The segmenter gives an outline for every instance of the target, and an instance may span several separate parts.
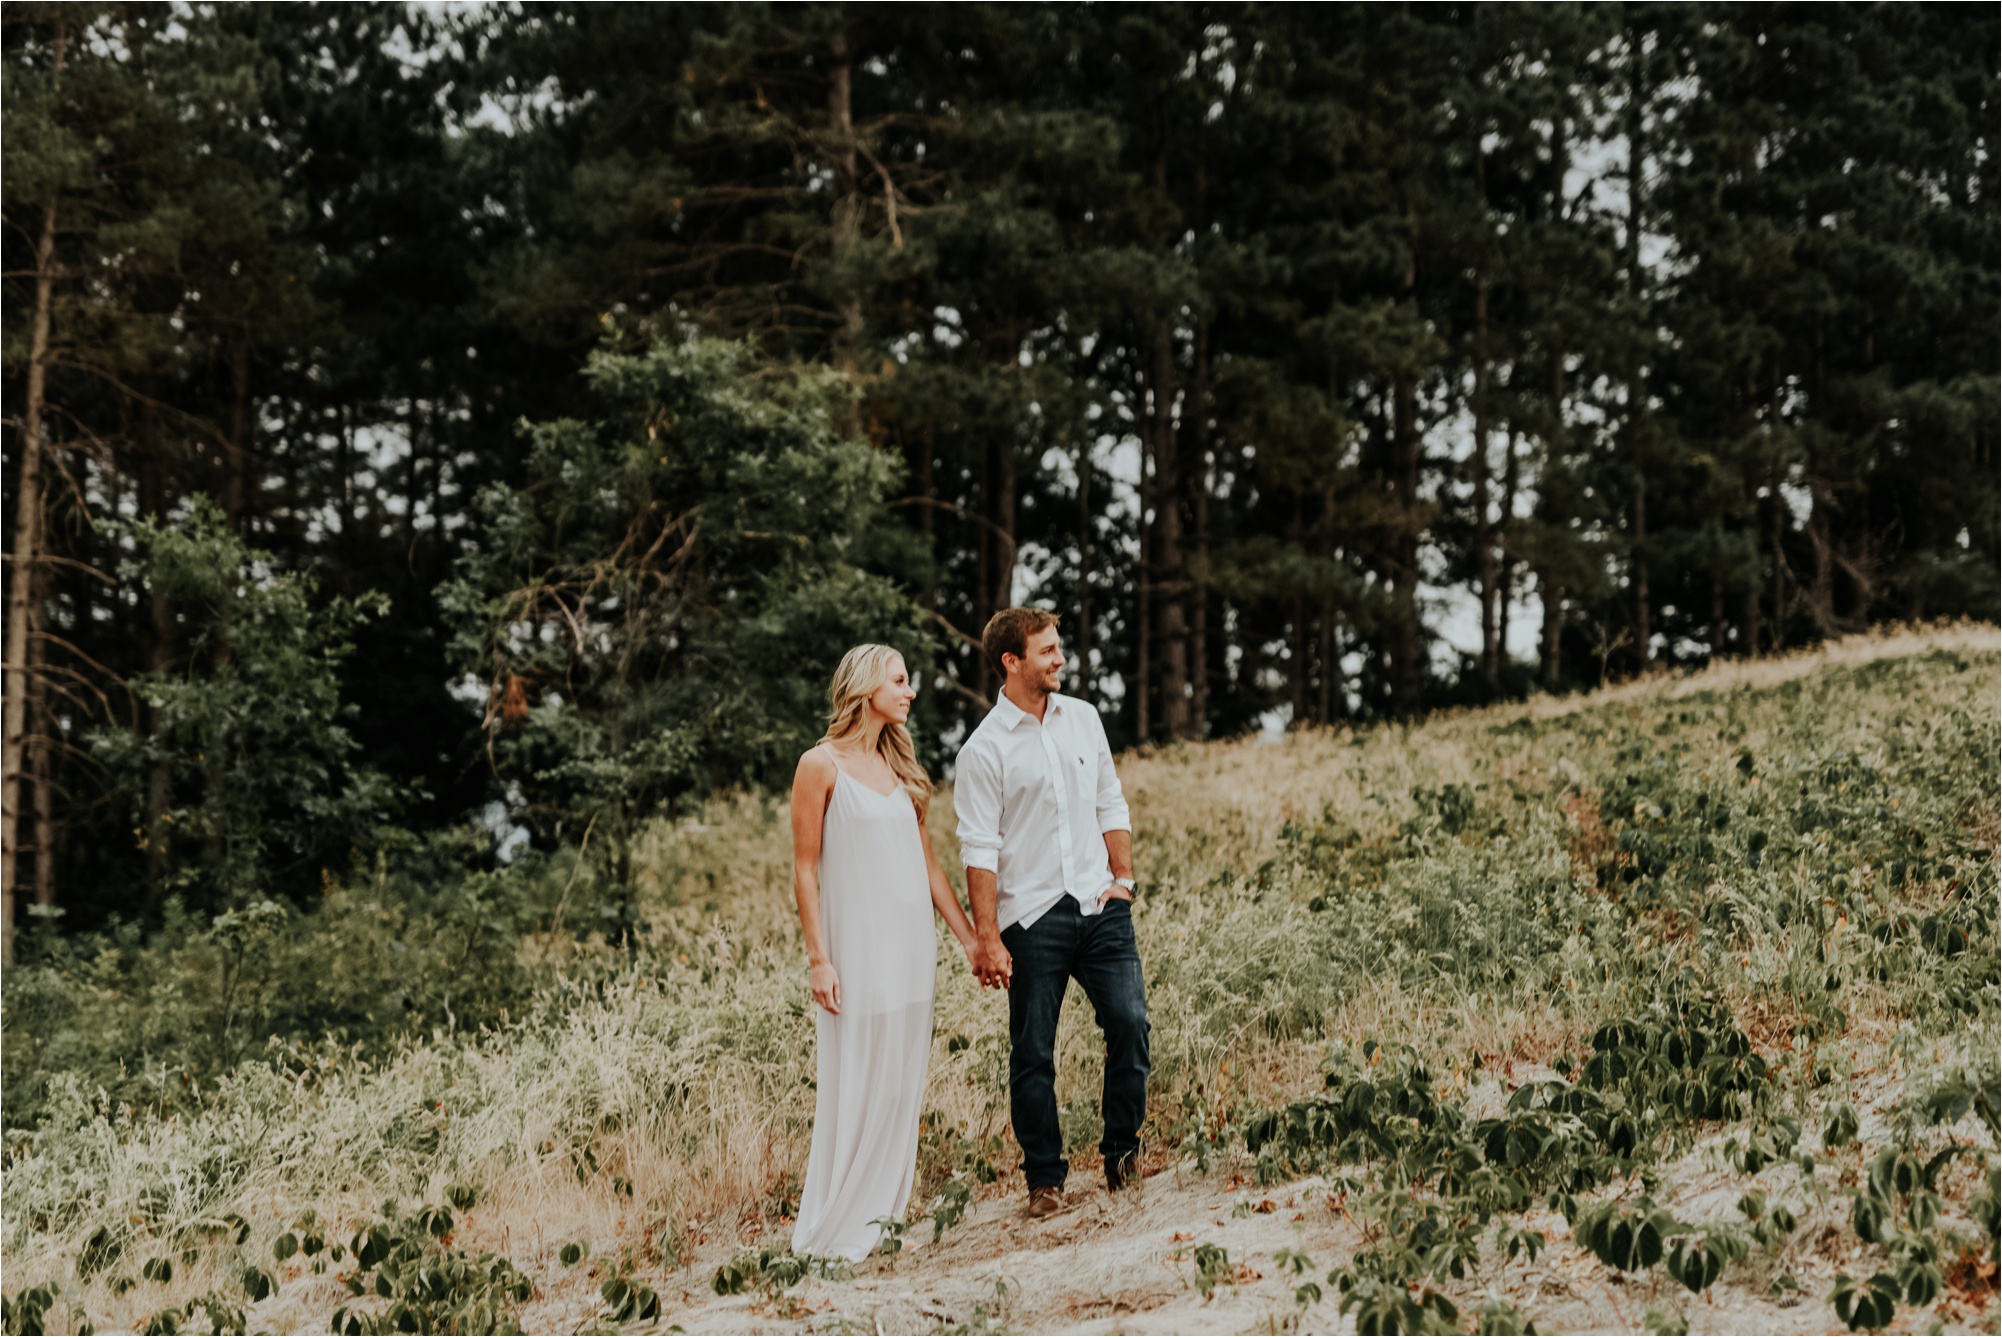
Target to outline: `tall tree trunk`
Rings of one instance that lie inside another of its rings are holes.
[[[1181,740],[1190,735],[1186,573],[1183,553],[1182,476],[1173,410],[1174,380],[1172,333],[1166,316],[1158,319],[1153,333],[1152,418],[1156,443],[1157,561],[1161,597],[1159,608],[1162,664],[1161,687],[1161,725],[1169,740]]]
[[[1745,582],[1740,620],[1741,626],[1741,653],[1748,658],[1757,658],[1761,653],[1762,630],[1761,589],[1761,573],[1758,568],[1759,560],[1759,530],[1762,524],[1762,505],[1747,479],[1748,491],[1752,491],[1752,539],[1753,561]]]
[[[1544,687],[1553,688],[1558,684],[1561,666],[1561,643],[1563,591],[1551,578],[1547,569],[1537,572],[1541,594],[1542,610],[1540,673]]]
[[[1713,569],[1712,578],[1710,621],[1711,659],[1725,658],[1726,626],[1724,583],[1721,569]]]
[[[1420,632],[1416,597],[1419,543],[1419,477],[1420,443],[1417,425],[1416,384],[1408,372],[1400,372],[1393,388],[1393,482],[1396,504],[1397,536],[1393,546],[1393,598],[1392,689],[1396,707],[1405,711],[1415,706],[1420,669]],[[1413,249],[1402,278],[1402,301],[1408,306],[1416,306],[1415,234],[1407,239]]]
[[[1834,552],[1829,519],[1832,502],[1831,491],[1820,476],[1818,459],[1811,459],[1808,476],[1810,512],[1806,530],[1813,565],[1807,591],[1807,607],[1821,637],[1825,639],[1838,635],[1839,628],[1834,608]]]
[[[1561,672],[1561,640],[1564,592],[1550,571],[1547,560],[1534,568],[1542,605],[1542,617],[1539,671],[1542,683],[1548,689],[1557,686]],[[1552,343],[1551,419],[1549,453],[1553,460],[1561,455],[1567,434],[1563,405],[1565,400],[1565,352],[1561,343]]]
[[[21,461],[17,484],[15,541],[10,574],[6,644],[4,731],[0,760],[0,962],[12,961],[14,908],[20,828],[20,790],[32,696],[38,695],[39,677],[28,671],[31,642],[40,635],[41,613],[36,595],[42,558],[43,519],[42,476],[45,446],[42,439],[55,263],[57,208],[53,201],[45,209],[36,250],[36,286],[20,437]],[[67,25],[58,25],[54,64],[59,78],[67,45]]]
[[[1499,679],[1500,658],[1498,644],[1496,569],[1490,503],[1489,423],[1487,398],[1488,376],[1488,280],[1484,268],[1477,274],[1475,305],[1475,342],[1473,412],[1473,477],[1477,571],[1479,589],[1483,666],[1491,688]]]
[[[1769,648],[1776,653],[1784,647],[1787,621],[1790,612],[1787,599],[1786,580],[1788,572],[1784,550],[1786,504],[1780,490],[1781,479],[1776,466],[1771,475],[1769,488],[1770,516],[1769,540],[1773,572],[1772,625],[1768,640]]]
[[[1834,608],[1834,552],[1829,516],[1834,503],[1833,492],[1827,480],[1823,455],[1819,447],[1811,447],[1807,466],[1810,512],[1806,528],[1813,564],[1811,581],[1807,593],[1808,608],[1820,636],[1824,639],[1837,635],[1838,630]],[[1825,401],[1826,384],[1824,332],[1818,321],[1814,338],[1814,355],[1809,412],[1820,412]]]
[[[1648,540],[1647,497],[1647,478],[1642,474],[1637,478],[1633,514],[1635,559],[1634,564],[1636,651],[1639,667],[1644,672],[1652,658],[1651,641],[1651,593],[1646,548]]]
[[[1317,725],[1327,725],[1334,717],[1334,684],[1336,673],[1334,605],[1332,600],[1324,598],[1320,603],[1316,620],[1316,674],[1315,721]]]
[[[1497,603],[1497,636],[1499,661],[1504,664],[1507,660],[1516,563],[1512,547],[1514,528],[1514,511],[1519,479],[1519,446],[1516,429],[1512,425],[1504,439],[1507,453],[1504,465],[1503,488],[1500,523],[1499,584]]]
[[[29,744],[29,761],[34,800],[35,900],[39,907],[53,907],[56,899],[55,824],[53,813],[53,743],[56,727],[46,693],[38,693],[36,716],[32,723],[33,732]],[[34,669],[38,675],[44,643],[39,636],[31,640],[30,647],[34,652]]]
[[[247,329],[232,343],[230,354],[233,396],[229,442],[225,454],[225,474],[221,503],[231,530],[242,535],[248,532],[244,514],[250,486],[249,395],[249,335]]]
[[[991,523],[974,525],[974,540],[976,548],[976,576],[973,594],[975,624],[973,631],[976,636],[984,636],[985,626],[997,609],[991,602],[993,554],[996,548],[992,530],[992,499],[995,489],[995,459],[991,444],[983,453],[981,474],[978,492],[981,517]],[[985,653],[977,653],[976,677],[981,695],[989,700],[997,700],[999,689],[993,669]]]
[[[829,47],[831,59],[828,81],[829,155],[833,176],[831,244],[838,286],[844,291],[837,303],[835,329],[831,338],[832,365],[853,379],[863,326],[862,305],[859,293],[853,292],[852,262],[860,244],[863,207],[859,194],[859,174],[852,115],[852,65],[847,34],[838,32],[831,37]],[[860,424],[856,403],[845,399],[836,424],[845,435],[858,435]]]
[[[1208,485],[1212,399],[1209,327],[1207,315],[1198,321],[1194,374],[1191,399],[1184,412],[1193,453],[1193,467],[1187,470],[1196,560],[1190,583],[1192,680],[1191,684],[1192,736],[1207,737],[1210,731],[1208,687],[1210,668],[1208,569],[1210,505]]]
[[[1135,681],[1133,685],[1136,707],[1136,738],[1143,743],[1151,739],[1153,720],[1150,705],[1152,672],[1152,637],[1153,525],[1150,515],[1156,503],[1157,491],[1153,474],[1153,432],[1144,428],[1139,434],[1141,452],[1139,482],[1140,497],[1139,550],[1135,584],[1137,605]]]
[[[923,537],[922,587],[919,594],[921,606],[929,613],[937,610],[935,580],[936,545],[935,536],[935,507],[930,504],[936,497],[933,437],[928,426],[917,443],[918,461],[917,475],[919,495],[925,501],[918,507],[920,531]]]
[[[1013,580],[1016,568],[1017,482],[1012,444],[1002,440],[996,451],[993,520],[997,528],[992,607],[997,610],[1013,605]]]
[[[1291,722],[1296,728],[1310,723],[1307,705],[1309,670],[1306,628],[1307,615],[1305,598],[1296,585],[1290,608],[1291,657],[1289,679],[1291,694]],[[1290,546],[1294,552],[1304,554],[1304,498],[1296,491],[1293,512],[1289,525]]]
[[[144,838],[149,908],[156,908],[164,898],[170,830],[166,819],[171,799],[171,774],[168,762],[156,759],[149,771]],[[155,406],[149,401],[140,409],[141,458],[139,472],[140,508],[145,516],[164,516],[173,502],[167,491],[165,461],[161,458]],[[157,586],[149,594],[149,669],[162,674],[171,666],[173,655],[173,612],[165,591]],[[156,742],[164,736],[165,720],[161,710],[150,709],[150,727]]]
[[[1420,443],[1416,423],[1416,385],[1411,379],[1401,377],[1394,386],[1395,489],[1398,532],[1394,547],[1393,597],[1395,623],[1393,649],[1393,690],[1399,709],[1410,709],[1415,703],[1419,674],[1420,639],[1416,595],[1419,544],[1418,497]]]
[[[1090,440],[1080,440],[1077,454],[1078,492],[1078,522],[1077,534],[1078,556],[1078,623],[1074,640],[1077,663],[1077,691],[1080,698],[1088,701],[1093,698],[1095,677],[1091,661],[1092,645],[1092,613],[1091,590],[1094,516],[1091,507],[1092,462]]]
[[[1626,112],[1628,212],[1625,242],[1628,289],[1634,318],[1639,319],[1644,287],[1641,269],[1641,237],[1644,225],[1644,116],[1648,88],[1645,64],[1645,33],[1628,29],[1630,79]],[[1628,368],[1627,428],[1636,480],[1634,507],[1633,573],[1635,600],[1636,659],[1643,672],[1652,660],[1651,594],[1647,542],[1647,488],[1646,459],[1633,430],[1645,408],[1638,368]]]

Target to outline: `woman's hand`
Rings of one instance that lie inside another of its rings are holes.
[[[830,962],[822,962],[811,965],[810,984],[812,995],[816,1003],[833,1015],[840,1015],[840,984],[837,972]]]

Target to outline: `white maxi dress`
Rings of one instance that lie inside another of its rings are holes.
[[[840,1015],[816,1006],[817,1092],[811,1149],[792,1241],[794,1253],[861,1260],[880,1243],[879,1218],[901,1218],[911,1196],[930,1048],[936,977],[936,942],[926,860],[912,800],[901,786],[884,795],[839,768],[837,777],[824,819],[819,878],[822,935],[840,984]]]

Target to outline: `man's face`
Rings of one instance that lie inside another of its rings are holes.
[[[1054,627],[1049,627],[1026,637],[1025,652],[1016,662],[1016,671],[1024,685],[1030,689],[1052,694],[1060,689],[1060,672],[1065,665],[1059,631]]]

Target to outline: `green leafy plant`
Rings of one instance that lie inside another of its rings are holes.
[[[656,1320],[660,1312],[660,1300],[656,1290],[637,1277],[637,1263],[630,1249],[621,1252],[619,1258],[606,1272],[598,1290],[612,1322],[623,1323]]]
[[[31,1334],[37,1337],[44,1332],[49,1311],[55,1304],[60,1293],[56,1286],[45,1283],[37,1286],[26,1287],[13,1296],[0,1297],[0,1328],[9,1334]],[[82,1327],[89,1328],[87,1321]]]
[[[1578,1243],[1608,1267],[1623,1272],[1646,1271],[1663,1259],[1668,1238],[1682,1229],[1669,1214],[1657,1208],[1651,1200],[1644,1198],[1630,1203],[1615,1201],[1591,1204],[1578,1211],[1572,1222]]]
[[[447,1206],[428,1206],[411,1215],[400,1214],[392,1201],[384,1204],[381,1216],[358,1227],[346,1249],[355,1266],[342,1277],[352,1296],[373,1295],[388,1303],[378,1310],[345,1305],[335,1311],[331,1324],[333,1332],[351,1335],[403,1332],[520,1333],[518,1307],[530,1297],[534,1283],[506,1258],[486,1253],[476,1255],[449,1247],[453,1218]]]
[[[1206,1304],[1211,1299],[1216,1286],[1230,1279],[1231,1269],[1227,1250],[1221,1246],[1206,1242],[1197,1245],[1193,1253],[1194,1285]]]
[[[1314,1269],[1315,1265],[1310,1257],[1297,1249],[1283,1249],[1274,1254],[1275,1264],[1283,1271],[1298,1279]],[[1323,1298],[1321,1285],[1311,1280],[1302,1280],[1296,1285],[1294,1299],[1297,1308],[1304,1311]]]
[[[765,1305],[781,1305],[785,1294],[810,1276],[835,1281],[850,1280],[854,1274],[846,1259],[795,1254],[788,1250],[754,1250],[742,1249],[719,1268],[712,1278],[711,1290],[721,1296],[754,1292]]]
[[[1361,1278],[1343,1290],[1339,1308],[1343,1314],[1353,1314],[1358,1334],[1400,1334],[1454,1333],[1459,1331],[1459,1309],[1443,1292],[1428,1286],[1413,1289],[1375,1279]]]
[[[1900,1289],[1897,1279],[1885,1273],[1879,1273],[1862,1282],[1855,1281],[1845,1273],[1839,1276],[1830,1298],[1837,1315],[1851,1331],[1876,1330],[1888,1326],[1894,1317]]]
[[[1536,1327],[1514,1305],[1499,1299],[1491,1299],[1483,1303],[1476,1316],[1477,1321],[1476,1332],[1484,1337],[1536,1337]]]

